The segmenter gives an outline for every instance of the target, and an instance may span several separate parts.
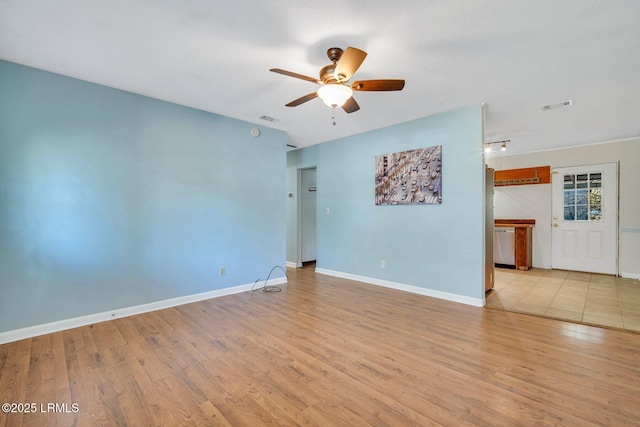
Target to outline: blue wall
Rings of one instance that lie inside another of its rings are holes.
[[[483,298],[484,163],[482,149],[482,110],[478,105],[385,128],[288,153],[288,191],[296,192],[294,177],[297,168],[317,165],[317,268],[479,299]],[[375,156],[384,154],[442,144],[443,200],[442,205],[398,206],[375,206]],[[296,244],[295,225],[287,223],[287,261],[295,262]],[[288,221],[295,220],[295,203],[288,201]],[[380,260],[386,260],[386,269],[380,269]]]
[[[286,249],[285,231],[286,139],[285,133],[263,127],[260,138],[251,137],[250,130],[255,125],[14,64],[0,60],[0,332],[254,282],[258,278],[264,279],[274,265],[284,265]],[[218,274],[221,266],[226,267],[226,276]]]

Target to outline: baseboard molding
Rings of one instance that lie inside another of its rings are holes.
[[[628,278],[633,279],[640,280],[640,274],[634,273],[628,273],[622,272],[621,271],[620,276],[624,278]]]
[[[0,344],[3,344],[46,334],[102,322],[182,305],[200,301],[244,292],[251,291],[254,283],[180,297],[129,307],[53,322],[19,329],[0,333]],[[287,283],[286,277],[269,279],[269,285],[277,285]]]
[[[484,307],[484,300],[481,298],[474,298],[456,294],[410,285],[373,278],[319,268],[316,268],[314,272],[332,276],[366,283],[389,288],[449,301],[479,307]]]
[[[298,268],[298,266],[296,262],[292,262],[288,261],[286,263],[286,267],[294,268]]]

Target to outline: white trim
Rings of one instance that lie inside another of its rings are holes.
[[[640,274],[636,273],[629,273],[621,272],[620,275],[623,278],[628,278],[633,279],[640,280]]]
[[[121,318],[177,306],[214,298],[250,291],[255,284],[254,283],[227,288],[174,298],[165,300],[88,315],[19,329],[0,333],[0,344],[2,344],[60,331]],[[269,283],[274,285],[287,283],[286,277],[271,279]]]
[[[329,270],[321,268],[316,268],[314,272],[332,276],[366,283],[389,288],[449,301],[479,307],[484,307],[484,302],[482,298],[475,298],[436,290],[410,285],[378,279],[341,272]]]
[[[296,264],[302,266],[302,199],[302,168],[298,168],[296,176]]]
[[[298,266],[296,262],[286,261],[286,267],[294,268],[298,268]]]

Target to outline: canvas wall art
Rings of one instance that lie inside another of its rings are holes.
[[[442,204],[442,145],[424,148],[376,156],[375,199],[375,205]]]

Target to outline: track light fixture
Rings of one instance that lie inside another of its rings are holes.
[[[500,151],[505,151],[507,150],[507,146],[506,144],[511,141],[509,140],[502,140],[500,141],[485,142],[484,145],[484,149],[485,153],[490,153],[494,144],[500,144]]]

